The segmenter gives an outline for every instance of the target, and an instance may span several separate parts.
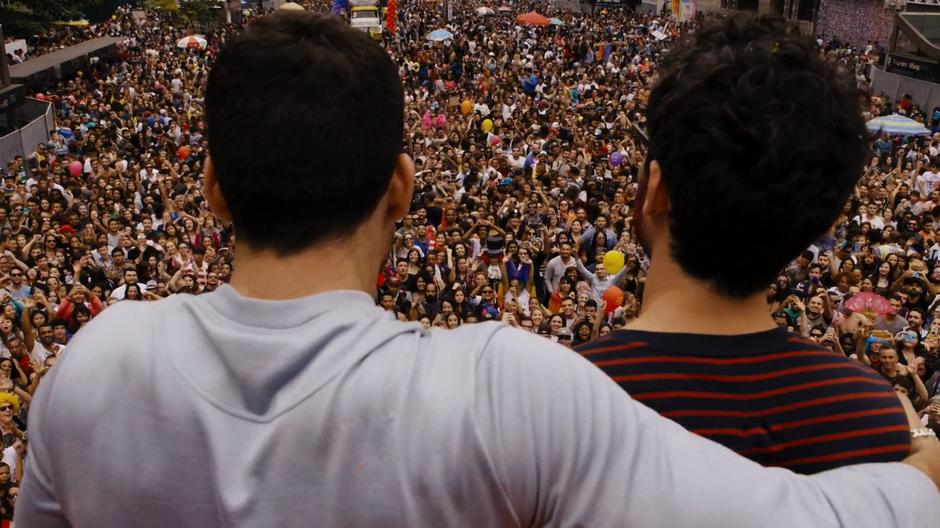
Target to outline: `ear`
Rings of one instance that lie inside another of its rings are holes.
[[[647,185],[643,205],[643,214],[651,216],[668,214],[670,202],[668,192],[663,182],[661,168],[657,161],[653,160],[650,164],[647,176]]]
[[[232,222],[231,213],[220,188],[211,158],[207,156],[204,167],[204,177],[203,194],[208,204],[210,210],[225,223]]]
[[[411,207],[415,181],[415,169],[414,164],[409,155],[403,153],[399,155],[389,185],[387,193],[387,207],[386,216],[394,221],[398,220],[405,216]]]

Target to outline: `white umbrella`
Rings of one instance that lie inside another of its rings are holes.
[[[497,11],[502,12],[511,12],[513,8],[507,5],[502,5],[497,8]]]
[[[177,47],[183,49],[205,49],[207,46],[207,40],[203,37],[199,35],[191,35],[180,39],[177,43]]]
[[[288,2],[280,6],[279,10],[298,11],[305,11],[304,7],[294,2]]]
[[[480,7],[476,9],[476,13],[481,16],[493,15],[495,13],[493,9],[488,7]]]
[[[455,35],[446,29],[439,29],[429,33],[427,37],[428,41],[440,42],[445,41],[450,39]]]

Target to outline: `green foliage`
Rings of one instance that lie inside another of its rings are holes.
[[[179,10],[179,6],[176,0],[144,0],[142,3],[142,7],[148,10],[162,11],[167,12],[175,12]]]
[[[0,20],[6,36],[25,37],[48,31],[54,21],[67,21],[88,18],[87,13],[93,10],[99,21],[113,13],[113,9],[119,3],[114,0],[14,0],[0,6]],[[187,22],[191,25],[208,23],[213,17],[213,7],[217,4],[217,0],[138,0],[131,3],[145,9],[161,11],[175,15],[181,21]]]
[[[181,4],[181,9],[190,20],[196,22],[206,22],[210,19],[211,7],[216,3],[212,0],[184,0]]]
[[[3,26],[5,35],[24,37],[47,31],[54,21],[66,21],[84,18],[84,12],[86,8],[99,6],[103,0],[16,0],[0,7],[0,22]]]

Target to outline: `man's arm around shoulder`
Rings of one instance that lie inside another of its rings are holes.
[[[940,518],[940,495],[929,479],[940,476],[935,448],[905,463],[877,464],[844,468],[812,476],[801,476],[780,468],[765,468],[691,432],[633,400],[606,375],[577,354],[537,336],[506,328],[493,333],[477,364],[477,426],[507,495],[520,519],[531,519],[534,524],[621,526],[926,526]]]

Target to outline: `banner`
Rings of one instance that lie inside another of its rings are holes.
[[[671,9],[672,13],[678,20],[683,21],[691,20],[695,16],[697,7],[697,0],[671,0]]]
[[[680,19],[684,21],[691,20],[695,17],[697,9],[697,0],[681,0],[680,5]]]

